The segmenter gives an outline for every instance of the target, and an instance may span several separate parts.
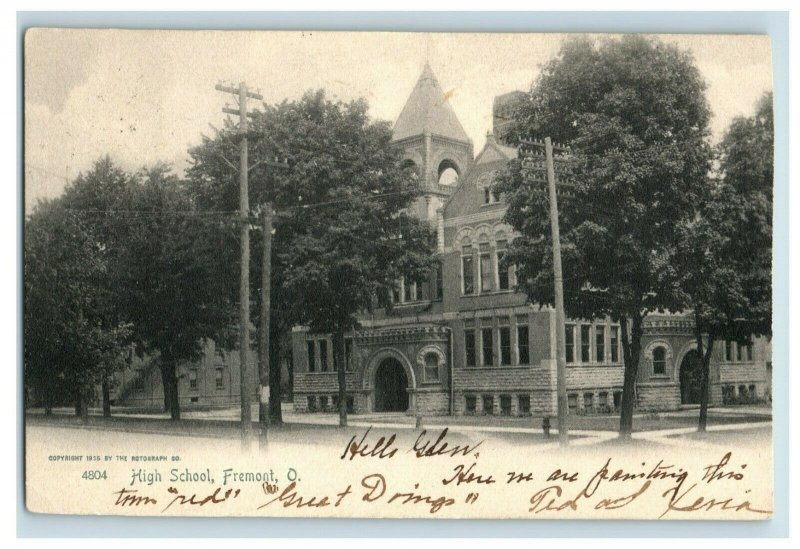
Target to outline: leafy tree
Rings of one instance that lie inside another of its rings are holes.
[[[93,246],[102,252],[105,269],[105,276],[96,278],[92,291],[96,298],[92,314],[98,318],[107,326],[112,326],[125,323],[125,312],[120,310],[119,287],[115,274],[119,267],[119,254],[125,243],[127,227],[121,220],[117,211],[125,209],[129,203],[136,184],[136,178],[127,173],[118,166],[106,155],[98,159],[89,171],[81,174],[67,186],[62,197],[62,202],[80,224],[83,229],[83,234],[93,239]],[[111,416],[110,395],[113,370],[102,382],[103,415]]]
[[[643,320],[650,311],[682,310],[681,296],[674,286],[662,285],[674,247],[676,223],[693,213],[692,190],[705,184],[711,157],[708,135],[709,110],[704,95],[704,84],[690,54],[652,38],[631,35],[618,39],[579,38],[566,41],[557,57],[545,66],[516,113],[514,135],[546,137],[571,146],[571,189],[559,200],[566,312],[570,317],[593,319],[607,316],[620,323],[624,362],[624,379],[619,435],[631,435],[635,385],[640,357]],[[506,219],[520,234],[508,253],[508,262],[517,265],[519,286],[534,303],[553,304],[552,261],[546,190],[523,174],[521,162],[513,161],[501,178],[501,190],[506,193],[508,205]]]
[[[180,361],[199,359],[205,340],[211,338],[223,344],[231,339],[235,307],[226,290],[224,281],[216,275],[226,267],[223,254],[229,234],[236,228],[221,217],[198,212],[182,181],[175,176],[165,164],[144,171],[134,190],[127,210],[131,215],[120,214],[126,237],[116,276],[121,289],[120,306],[132,324],[134,338],[148,350],[158,351],[166,407],[174,420],[180,419],[177,368]]]
[[[24,333],[25,379],[29,394],[43,403],[48,414],[53,405],[64,403],[64,394],[74,398],[76,409],[86,420],[90,396],[99,383],[107,387],[108,379],[124,364],[122,359],[130,334],[130,327],[107,314],[108,302],[103,288],[107,287],[108,257],[93,227],[84,224],[75,213],[66,208],[64,198],[39,203],[25,224]]]
[[[166,408],[175,420],[180,417],[176,370],[179,361],[198,359],[205,337],[225,342],[230,338],[233,306],[219,274],[229,268],[219,250],[225,249],[233,229],[228,219],[198,212],[184,184],[163,164],[131,176],[119,168],[106,156],[95,163],[92,170],[73,181],[59,200],[40,205],[26,224],[26,361],[30,380],[49,396],[63,384],[76,387],[77,408],[86,413],[86,393],[97,384],[103,385],[104,413],[110,413],[109,399],[110,381],[115,370],[122,367],[123,346],[134,340],[138,348],[158,353]],[[50,371],[54,365],[60,369],[55,377]]]
[[[313,331],[333,334],[336,363],[344,366],[344,333],[356,327],[359,313],[388,303],[391,286],[401,276],[422,280],[432,267],[431,229],[405,212],[418,192],[408,173],[400,168],[398,152],[390,145],[391,133],[388,123],[370,121],[365,100],[346,103],[330,101],[321,90],[307,93],[299,100],[267,107],[256,115],[250,125],[251,149],[250,203],[254,205],[272,202],[277,211],[272,258],[272,319],[270,393],[279,395],[280,371],[277,349],[281,335],[297,324],[307,324]],[[209,209],[235,210],[238,203],[237,175],[233,160],[237,153],[236,129],[230,122],[213,137],[191,152],[194,164],[188,171],[198,203]],[[345,371],[339,366],[339,400],[341,424],[346,424]],[[266,162],[276,158],[287,161],[288,169],[275,168]],[[260,280],[258,262],[253,262],[254,280]]]
[[[735,119],[719,146],[721,177],[695,190],[695,216],[678,224],[674,275],[687,304],[693,311],[696,346],[702,362],[701,404],[699,418],[699,431],[706,431],[709,395],[710,359],[716,340],[731,341],[746,345],[753,336],[771,335],[771,248],[773,128],[772,121],[771,94],[766,94],[759,103],[755,117]]]

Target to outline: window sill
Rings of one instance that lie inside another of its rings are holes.
[[[568,368],[589,367],[621,367],[625,364],[621,362],[567,362],[566,365]]]
[[[496,366],[463,366],[457,369],[473,371],[486,371],[509,370],[517,370],[528,369],[532,366],[528,365],[510,365]]]
[[[462,293],[460,297],[463,298],[475,298],[485,296],[494,296],[499,295],[512,294],[517,293],[512,289],[505,290],[494,290],[477,293],[466,294]]]
[[[392,303],[392,308],[396,309],[401,308],[416,306],[422,305],[426,305],[443,300],[440,298],[435,299],[427,300],[419,300],[406,302],[396,303]]]

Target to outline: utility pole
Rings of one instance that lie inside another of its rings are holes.
[[[554,289],[556,316],[557,372],[557,406],[559,441],[562,446],[566,446],[569,440],[567,422],[568,407],[566,391],[565,318],[560,238],[555,173],[553,155],[553,149],[550,137],[545,137],[545,150],[549,199],[549,207],[551,226],[554,278]]]
[[[240,304],[239,320],[240,338],[240,388],[241,410],[241,441],[243,449],[249,449],[252,428],[251,423],[251,405],[249,379],[249,348],[250,344],[249,317],[249,265],[250,261],[249,228],[250,224],[248,186],[248,120],[247,99],[264,100],[260,94],[249,92],[245,83],[241,82],[238,87],[225,86],[221,84],[216,85],[217,90],[238,96],[239,110],[223,108],[223,113],[239,115],[240,151],[240,164],[239,168],[240,182],[239,196],[240,250],[241,255],[239,300]]]
[[[566,386],[565,310],[564,305],[563,282],[557,192],[556,173],[552,141],[550,137],[546,137],[544,142],[527,139],[521,140],[520,149],[525,176],[539,183],[543,183],[541,177],[534,174],[541,173],[542,148],[544,151],[544,160],[549,202],[549,212],[551,227],[554,280],[554,303],[556,315],[556,370],[557,392],[557,423],[560,445],[565,446],[569,441],[567,421],[568,409]],[[567,152],[567,148],[559,147],[559,152]],[[570,184],[558,183],[562,187],[570,187]]]
[[[270,363],[269,359],[270,345],[270,319],[271,297],[271,256],[273,211],[271,202],[267,202],[263,208],[263,243],[262,266],[262,295],[260,317],[259,350],[259,420],[261,428],[260,446],[266,449],[269,420],[268,399],[274,396],[269,393],[269,377]],[[280,395],[274,395],[275,398],[280,398]]]

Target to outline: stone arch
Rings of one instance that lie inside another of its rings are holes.
[[[423,347],[419,350],[416,357],[416,361],[418,365],[423,366],[425,362],[426,355],[431,354],[435,354],[440,364],[444,364],[446,362],[446,358],[444,353],[440,347],[436,345],[431,344]]]
[[[494,236],[493,231],[491,226],[487,224],[483,224],[475,228],[474,233],[474,241],[479,242],[488,242],[490,243],[494,241]]]
[[[462,171],[457,162],[448,157],[447,157],[438,162],[437,169],[437,182],[446,185],[455,185],[460,177]]]
[[[702,396],[701,385],[702,387],[702,362],[696,347],[689,350],[684,354],[678,367],[679,369],[678,374],[681,398],[681,404],[700,404]]]
[[[674,354],[671,346],[665,339],[657,339],[648,343],[644,350],[643,355],[644,362],[647,367],[647,372],[652,376],[654,372],[653,366],[653,352],[660,347],[665,349],[665,359],[666,365],[665,370],[665,374],[674,380],[675,365]]]
[[[393,359],[401,365],[404,371],[408,384],[408,405],[407,412],[412,413],[416,408],[416,395],[417,381],[413,366],[405,355],[397,349],[389,347],[384,347],[372,353],[367,361],[367,366],[364,371],[363,382],[363,387],[367,397],[367,409],[373,411],[376,409],[376,375],[382,363],[387,359]]]
[[[423,380],[427,382],[440,380],[442,375],[442,369],[446,366],[447,362],[445,354],[441,348],[438,345],[430,344],[422,347],[418,352],[416,358],[417,365],[423,377]],[[435,380],[427,379],[426,362],[429,356],[434,356],[436,361],[437,375]]]
[[[472,228],[466,227],[459,230],[456,236],[455,241],[457,245],[462,246],[471,245],[473,240],[473,233]]]
[[[695,351],[697,350],[697,346],[695,341],[690,341],[683,346],[677,355],[676,358],[675,364],[680,365],[685,357],[687,353],[693,350]]]
[[[367,366],[364,371],[363,386],[365,390],[374,390],[375,376],[378,367],[383,360],[390,357],[398,360],[403,367],[409,382],[409,389],[416,389],[417,385],[416,378],[412,364],[404,354],[395,348],[385,347],[374,351],[369,357],[367,361]]]
[[[513,232],[513,230],[511,226],[503,222],[499,222],[494,224],[493,228],[495,236],[495,239],[500,239],[504,238],[507,239],[511,239]]]

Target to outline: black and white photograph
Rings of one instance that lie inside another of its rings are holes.
[[[252,31],[30,28],[24,36],[24,144],[22,325],[26,508],[35,513],[87,515],[532,519],[770,520],[773,515],[773,364],[780,377],[789,365],[773,358],[773,187],[774,183],[773,46],[767,35]]]

